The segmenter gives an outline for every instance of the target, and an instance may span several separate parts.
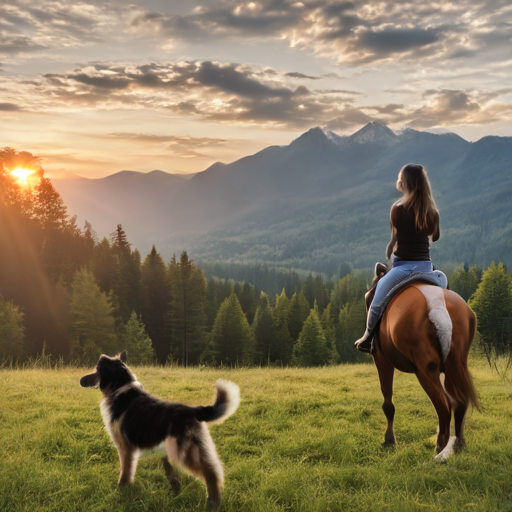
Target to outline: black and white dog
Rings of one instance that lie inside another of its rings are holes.
[[[218,380],[216,384],[217,394],[214,405],[193,407],[177,403],[159,400],[145,391],[125,363],[125,353],[112,358],[102,354],[99,360],[95,372],[81,378],[80,383],[83,387],[99,387],[103,395],[100,410],[107,430],[119,454],[121,469],[118,484],[125,485],[133,482],[137,462],[141,450],[155,448],[163,443],[168,457],[163,459],[164,467],[168,479],[175,491],[179,490],[180,484],[179,477],[170,464],[176,465],[205,482],[208,490],[208,501],[211,506],[216,506],[220,503],[223,484],[223,468],[205,422],[215,422],[220,423],[235,412],[240,402],[240,395],[238,386],[230,381]]]

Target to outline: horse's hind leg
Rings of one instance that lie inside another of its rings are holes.
[[[436,365],[436,369],[430,368],[428,364],[426,368],[418,371],[416,375],[420,383],[432,402],[439,418],[439,429],[437,437],[436,450],[437,455],[445,448],[448,443],[450,435],[451,407],[451,402],[444,391],[440,379],[440,373]],[[433,368],[434,363],[430,364]]]
[[[396,442],[394,430],[394,423],[395,407],[392,400],[393,392],[394,367],[378,352],[374,355],[374,360],[378,371],[381,388],[382,393],[384,397],[384,402],[382,408],[387,419],[388,423],[386,432],[384,446],[394,445]]]
[[[464,429],[465,416],[470,403],[472,402],[477,408],[479,407],[478,400],[467,365],[468,354],[476,329],[476,319],[472,312],[468,311],[468,321],[459,325],[457,330],[452,339],[452,346],[447,358],[445,365],[445,387],[447,391],[453,399],[454,410],[455,432],[456,437],[455,448],[459,449],[465,446]]]
[[[454,406],[454,412],[455,434],[456,437],[455,446],[456,449],[462,449],[465,445],[464,430],[464,423],[468,405],[467,401],[462,400],[459,398],[453,398]],[[445,388],[452,398],[453,397],[457,396],[454,384],[451,379],[447,378],[445,380]]]

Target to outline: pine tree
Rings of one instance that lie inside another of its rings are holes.
[[[133,310],[137,312],[141,309],[139,303],[141,292],[141,265],[139,252],[136,250],[132,252],[131,245],[128,240],[125,232],[119,223],[116,230],[110,236],[111,243],[110,248],[115,261],[115,271],[112,286],[112,290],[116,297],[118,306],[119,321],[123,324],[127,322]]]
[[[174,255],[168,269],[172,294],[170,313],[173,349],[173,356],[177,356],[182,362],[185,367],[192,363],[197,363],[206,346],[206,339],[205,332],[206,320],[205,307],[206,303],[207,283],[202,270],[197,267],[185,251],[181,254],[179,263]]]
[[[46,178],[41,178],[38,185],[35,188],[33,203],[33,215],[45,229],[65,229],[68,225],[68,220],[67,209],[62,199],[51,183],[50,179]]]
[[[224,301],[219,309],[211,334],[210,341],[210,349],[216,363],[233,364],[251,364],[253,360],[254,340],[252,332],[246,317],[243,312],[235,292],[231,296]]]
[[[275,306],[272,311],[276,333],[276,360],[280,361],[284,364],[288,364],[291,360],[293,349],[293,341],[290,335],[288,324],[288,314],[290,301],[286,295],[285,290],[283,288],[281,295],[276,295],[276,299]]]
[[[218,300],[217,293],[217,281],[212,277],[208,279],[207,286],[206,301],[205,305],[206,323],[206,328],[209,332],[212,329],[219,306],[220,305]]]
[[[315,285],[313,277],[311,273],[310,273],[306,279],[302,286],[302,290],[305,295],[311,309],[313,308],[315,299]]]
[[[476,291],[468,304],[477,316],[477,329],[480,334],[482,346],[490,364],[494,353],[499,354],[510,352],[512,348],[512,279],[501,262],[497,265],[493,262],[484,273]]]
[[[331,352],[332,356],[332,362],[336,363],[340,362],[340,355],[339,355],[336,343],[336,324],[332,321],[331,316],[331,307],[329,303],[320,316],[319,311],[319,307],[318,309],[315,301],[315,310],[320,319],[321,325],[327,342],[327,346]]]
[[[170,351],[170,341],[166,323],[169,311],[169,304],[171,300],[171,292],[169,280],[165,264],[161,256],[156,250],[154,245],[151,251],[145,259],[142,265],[141,272],[141,306],[140,304],[141,317],[147,332],[152,341],[157,356],[160,363],[165,363]]]
[[[24,343],[25,334],[24,319],[24,314],[20,307],[16,306],[12,300],[6,301],[0,294],[0,362],[8,358],[16,359],[21,357],[25,354]]]
[[[112,315],[112,309],[106,295],[100,291],[93,274],[84,268],[76,272],[72,285],[72,295],[70,309],[72,323],[71,332],[73,339],[71,358],[79,361],[84,364],[95,364],[101,352],[112,355],[118,350],[114,319]]]
[[[274,361],[277,359],[276,348],[276,331],[268,298],[264,292],[261,292],[260,302],[255,315],[252,327],[255,341],[255,363],[265,364],[269,361]]]
[[[482,269],[476,266],[473,266],[468,269],[465,268],[464,264],[461,264],[458,269],[454,273],[450,281],[450,288],[461,296],[464,300],[468,301],[476,290],[482,277]]]
[[[303,291],[295,293],[290,301],[289,305],[287,318],[288,324],[288,328],[291,338],[295,344],[298,339],[299,335],[302,330],[304,323],[308,317],[311,309]]]
[[[298,340],[293,349],[293,364],[300,366],[319,366],[329,364],[332,358],[332,354],[328,347],[317,312],[313,309],[307,319],[301,332]]]
[[[124,348],[127,352],[130,365],[149,365],[155,362],[156,357],[150,337],[146,333],[144,325],[133,311],[124,329]]]
[[[129,248],[130,244],[127,239],[127,235],[123,229],[121,224],[118,224],[116,230],[110,234],[110,239],[112,246],[117,247],[121,249],[125,249]]]
[[[249,324],[253,323],[256,308],[255,307],[255,293],[254,286],[247,282],[245,282],[240,288],[237,294],[242,309],[248,320]]]
[[[94,248],[99,242],[97,234],[93,229],[91,224],[86,219],[83,230],[83,235],[87,248],[92,252]]]
[[[115,256],[107,238],[105,237],[95,246],[90,263],[90,267],[102,292],[106,293],[113,289],[116,277],[116,269],[117,265]]]
[[[366,356],[354,348],[354,342],[361,337],[365,330],[367,317],[366,306],[364,299],[360,299],[353,302],[347,303],[339,313],[338,321],[334,328],[336,349],[342,362],[351,362],[364,361]]]
[[[330,299],[330,294],[328,289],[321,277],[322,276],[316,275],[314,282],[314,295],[315,301],[318,306],[320,316],[329,303]]]
[[[331,308],[331,317],[336,324],[338,321],[340,311],[349,303],[353,303],[363,298],[367,287],[357,278],[350,273],[336,283],[332,292],[330,300]]]

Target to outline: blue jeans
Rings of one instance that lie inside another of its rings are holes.
[[[413,273],[422,272],[433,272],[432,261],[396,261],[390,271],[379,280],[373,300],[368,313],[368,317],[367,326],[369,330],[373,329],[381,316],[383,312],[381,306],[390,290]]]

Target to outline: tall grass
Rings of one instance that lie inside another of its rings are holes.
[[[222,510],[229,511],[431,511],[475,511],[512,510],[512,388],[486,367],[486,362],[474,360],[471,365],[485,412],[469,414],[466,424],[467,449],[443,464],[433,462],[437,419],[433,407],[413,375],[397,374],[395,384],[397,448],[382,448],[386,420],[381,410],[382,399],[375,367],[368,365],[346,365],[316,369],[191,369],[143,367],[133,369],[145,388],[159,397],[198,405],[211,403],[217,378],[227,378],[239,383],[243,399],[238,411],[227,421],[210,429],[225,467],[226,481]],[[177,511],[204,510],[206,502],[205,486],[186,475],[181,493],[174,497],[164,474],[158,452],[141,457],[133,486],[120,490],[116,486],[119,469],[118,455],[103,426],[99,410],[100,391],[80,388],[78,381],[90,368],[14,369],[0,371],[0,511]]]

